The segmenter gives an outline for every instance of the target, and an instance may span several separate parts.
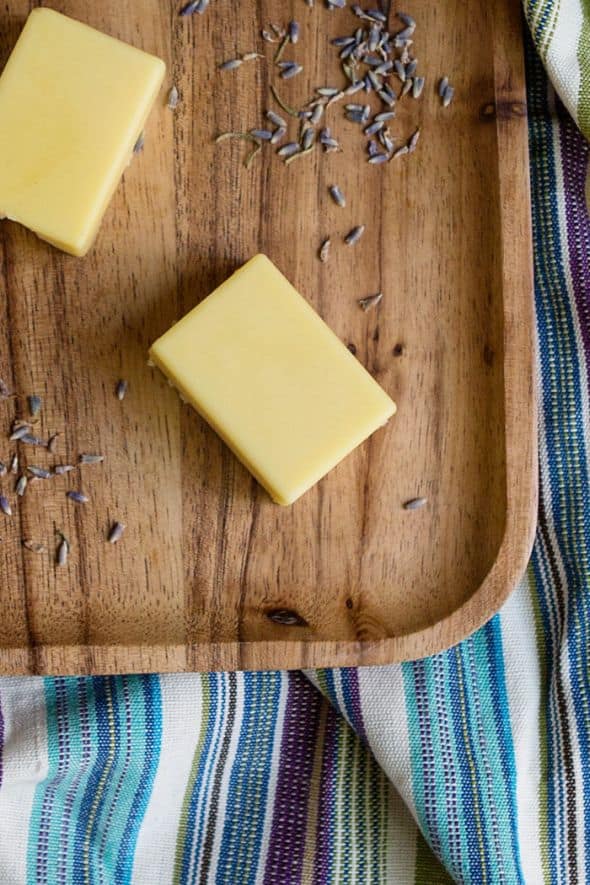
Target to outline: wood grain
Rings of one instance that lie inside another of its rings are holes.
[[[352,14],[275,0],[244,1],[237,20],[230,0],[214,0],[206,16],[181,20],[173,3],[64,0],[53,7],[163,57],[182,98],[174,114],[161,99],[149,122],[144,153],[133,162],[115,196],[94,249],[83,261],[63,255],[11,222],[0,225],[0,375],[19,392],[41,394],[45,404],[40,432],[61,431],[59,457],[28,451],[29,464],[68,460],[83,451],[105,451],[107,460],[76,477],[35,484],[2,525],[0,548],[0,673],[91,673],[160,670],[265,668],[384,663],[432,654],[466,636],[499,609],[524,569],[531,546],[536,514],[536,437],[532,276],[525,89],[519,4],[512,0],[410,4],[419,25],[415,46],[428,82],[421,101],[402,103],[394,129],[408,136],[418,124],[423,132],[417,153],[380,169],[367,166],[358,127],[343,122],[337,106],[331,121],[346,150],[326,157],[317,152],[286,168],[268,150],[246,171],[241,143],[212,144],[216,133],[256,126],[266,105],[273,65],[260,61],[220,75],[218,62],[260,46],[259,29],[270,21],[298,17],[303,33],[296,51],[305,73],[280,88],[293,104],[307,98],[316,85],[338,81],[338,62],[326,41],[354,26]],[[145,363],[149,344],[257,250],[268,254],[398,403],[398,415],[290,509],[277,508],[200,418]],[[73,548],[67,569],[22,549],[21,538],[33,538],[53,548],[55,528],[69,536]],[[6,59],[31,4],[8,0],[2,11],[0,54]],[[441,108],[434,82],[446,73],[458,96],[449,109]],[[341,245],[339,238],[360,222],[368,225],[364,239],[352,249]],[[385,294],[379,309],[363,314],[355,300],[380,289]],[[109,523],[117,518],[129,527],[117,546],[105,544]],[[92,503],[75,509],[63,494],[81,483]],[[336,181],[348,197],[345,211],[331,204],[326,189]],[[6,428],[23,407],[13,400],[0,404],[0,419]],[[324,265],[317,258],[318,245],[329,234],[333,238],[332,259]],[[275,611],[295,612],[301,620],[292,627],[268,618]],[[401,504],[416,495],[428,497],[428,507],[408,513]],[[129,395],[119,404],[113,391],[121,376],[129,380]]]

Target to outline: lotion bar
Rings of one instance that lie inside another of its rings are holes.
[[[0,78],[0,215],[18,221],[55,246],[80,257],[85,254],[92,244],[106,208],[128,162],[161,85],[166,65],[159,59],[45,7],[32,10]]]
[[[290,505],[395,413],[396,405],[266,256],[258,254],[167,332],[151,348],[150,357],[191,404],[219,434],[278,504]]]

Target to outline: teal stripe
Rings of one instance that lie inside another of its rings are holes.
[[[159,754],[161,727],[160,715],[161,703],[158,677],[97,677],[84,679],[48,679],[44,681],[47,716],[48,776],[36,789],[29,828],[27,881],[33,885],[97,882],[122,885],[130,880],[136,840],[151,791]]]
[[[413,797],[420,826],[435,852],[461,881],[493,882],[497,870],[501,868],[507,882],[515,883],[523,881],[516,835],[517,821],[514,754],[505,683],[499,691],[497,683],[504,680],[503,669],[496,666],[502,654],[501,633],[496,619],[455,649],[434,658],[403,666],[404,683],[412,772]],[[463,824],[458,828],[449,829],[454,813]],[[500,725],[498,721],[498,704],[503,704]],[[448,797],[448,790],[454,791],[453,800]],[[441,705],[441,691],[446,703]]]

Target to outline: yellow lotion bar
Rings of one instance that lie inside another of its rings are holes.
[[[39,8],[32,11],[0,78],[0,214],[23,224],[45,240],[74,255],[83,256],[91,246],[107,206],[132,153],[163,80],[165,65],[161,60],[49,9]]]
[[[150,350],[150,358],[227,443],[278,504],[290,505],[395,413],[395,404],[266,256],[258,254],[157,341]]]

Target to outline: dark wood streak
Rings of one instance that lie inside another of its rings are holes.
[[[28,569],[27,560],[21,545],[19,543],[19,550],[20,572],[19,581],[23,598],[23,609],[25,633],[27,638],[29,665],[30,672],[34,674],[38,673],[37,644],[32,625],[32,603],[29,592]],[[18,365],[13,345],[13,335],[16,331],[12,315],[12,288],[10,284],[11,276],[8,269],[10,266],[7,242],[6,238],[2,238],[1,245],[6,286],[5,306],[7,331],[6,338],[10,363],[12,367],[11,381],[13,390],[19,390],[19,380],[17,375]],[[20,511],[12,517],[18,519],[19,533],[22,538],[22,520]],[[11,483],[16,479],[9,472],[8,476]],[[18,399],[15,405],[18,409]]]

